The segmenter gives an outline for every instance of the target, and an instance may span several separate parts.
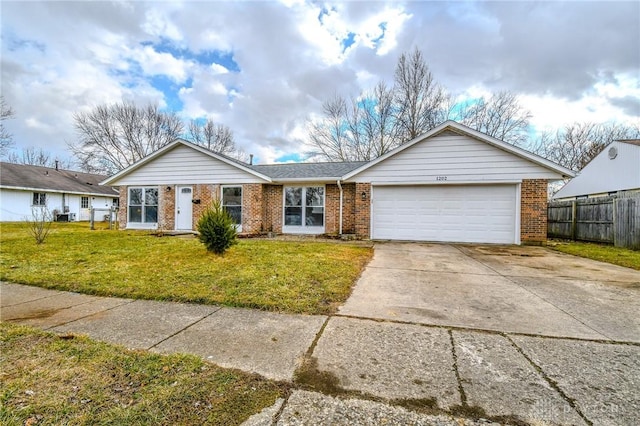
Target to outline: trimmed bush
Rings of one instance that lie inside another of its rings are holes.
[[[219,200],[215,200],[210,207],[206,210],[198,221],[197,225],[197,229],[199,233],[199,240],[204,244],[208,251],[221,255],[233,245],[237,243],[237,235],[236,226],[232,218],[228,212],[224,210]]]

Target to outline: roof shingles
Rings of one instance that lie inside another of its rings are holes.
[[[102,195],[115,197],[119,195],[112,187],[98,185],[108,176],[64,170],[39,166],[25,165],[1,162],[0,165],[0,187],[7,188],[18,188],[39,189],[45,191],[50,191],[72,193],[80,193]]]

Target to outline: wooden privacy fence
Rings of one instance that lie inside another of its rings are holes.
[[[623,194],[587,199],[581,199],[569,201],[550,201],[548,205],[548,237],[586,241],[610,243],[616,246],[640,250],[640,193]]]

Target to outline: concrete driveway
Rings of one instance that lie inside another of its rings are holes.
[[[619,425],[640,424],[640,272],[562,254],[541,247],[376,243],[374,257],[363,273],[352,294],[336,316],[329,318],[311,354],[321,374],[333,376],[339,388],[375,397],[436,407],[447,412],[474,412],[501,422],[537,425]]]
[[[351,296],[339,312],[343,315],[424,324],[548,336],[631,342],[640,342],[640,272],[608,264],[559,253],[543,247],[396,243],[376,243],[374,257],[363,273]]]

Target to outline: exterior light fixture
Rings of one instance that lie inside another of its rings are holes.
[[[172,186],[167,186],[165,190],[167,191],[165,192],[170,192],[172,188],[170,187]]]
[[[361,194],[361,198],[364,202],[367,198],[367,193],[363,191]]]

